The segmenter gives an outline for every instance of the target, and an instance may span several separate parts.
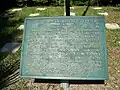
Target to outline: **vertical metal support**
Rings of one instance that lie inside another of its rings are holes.
[[[64,9],[65,7],[64,12],[66,16],[70,16],[70,0],[65,0],[64,3]]]
[[[64,0],[64,15],[66,16],[70,16],[70,0]],[[61,81],[60,88],[61,86],[64,90],[68,90],[69,88],[69,81],[67,80],[61,80]]]

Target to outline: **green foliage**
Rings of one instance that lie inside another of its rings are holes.
[[[43,2],[44,3],[48,2],[48,0],[32,0],[38,2]]]
[[[28,2],[32,1],[33,2],[32,5],[38,6],[43,5],[53,5],[57,6],[64,5],[64,1],[66,0],[28,0],[27,3],[28,6],[30,3]],[[120,0],[90,0],[91,3],[89,4],[92,6],[96,6],[97,5],[102,6],[111,5],[115,5],[119,3],[120,3]],[[73,5],[76,6],[82,6],[87,5],[89,0],[70,0],[70,5],[73,6]],[[24,3],[24,0],[12,0],[13,2],[18,1],[16,2],[21,1]]]
[[[53,5],[64,5],[64,1],[66,0],[32,0],[34,1],[42,4]],[[91,0],[91,5],[106,5],[111,4],[109,3],[113,0]],[[81,6],[87,5],[87,4],[89,0],[70,0],[70,4],[72,5]]]
[[[88,0],[72,0],[72,5],[81,6],[87,5]]]

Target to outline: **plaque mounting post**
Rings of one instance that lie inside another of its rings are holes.
[[[64,90],[68,90],[69,88],[69,81],[67,80],[61,80],[61,81],[60,88],[61,86]]]
[[[64,10],[65,16],[70,16],[70,0],[64,0]],[[67,80],[62,80],[60,85],[64,90],[68,90],[69,86],[69,81]]]
[[[64,10],[65,16],[70,16],[70,0],[65,0],[64,3]]]

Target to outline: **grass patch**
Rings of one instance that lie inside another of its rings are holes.
[[[120,30],[119,29],[117,30],[107,30],[107,46],[111,48],[116,47],[120,47]]]

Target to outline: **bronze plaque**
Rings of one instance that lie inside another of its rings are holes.
[[[106,41],[105,20],[103,16],[83,16],[79,17],[75,16],[76,17],[52,17],[26,18],[25,21],[25,27],[23,35],[22,49],[21,56],[21,67],[20,73],[22,77],[27,77],[43,79],[57,79],[78,80],[103,80],[108,79],[108,70],[106,42]]]

